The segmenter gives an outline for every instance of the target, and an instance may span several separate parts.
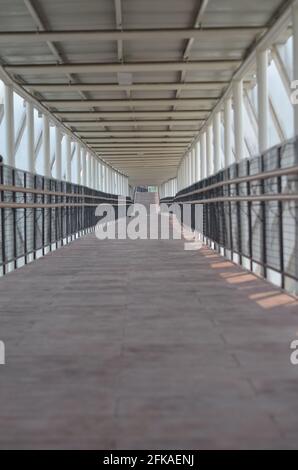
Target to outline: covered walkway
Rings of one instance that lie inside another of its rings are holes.
[[[0,448],[184,449],[211,448],[295,448],[298,437],[297,371],[290,363],[289,345],[297,329],[297,302],[265,282],[242,270],[207,248],[197,252],[184,251],[183,240],[98,241],[93,233],[6,276],[0,283],[0,329],[2,337],[6,338],[8,363],[0,372]]]
[[[60,0],[0,0],[0,449],[271,449],[298,448],[298,16],[298,0]],[[137,222],[137,203],[143,204],[144,221],[166,218],[186,234],[196,229],[195,245],[203,242],[203,248],[191,251],[185,241],[158,236],[98,240],[94,229],[107,211],[109,222],[116,220]],[[146,209],[156,203],[149,218]]]

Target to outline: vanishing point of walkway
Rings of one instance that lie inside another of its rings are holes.
[[[94,235],[90,235],[0,279],[0,339],[6,343],[6,366],[0,366],[0,448],[141,449],[276,448],[296,448],[298,440],[298,367],[290,364],[290,343],[298,334],[297,302],[270,285],[241,270],[206,248],[198,252],[184,251],[183,241],[98,241]]]

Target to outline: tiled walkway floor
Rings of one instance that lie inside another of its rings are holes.
[[[7,364],[0,367],[0,448],[188,449],[219,448],[298,448],[298,366],[290,365],[290,343],[298,335],[298,307],[294,300],[268,284],[241,270],[207,249],[196,252],[183,251],[183,241],[98,241],[93,235],[79,240],[0,280],[0,339],[5,342]]]

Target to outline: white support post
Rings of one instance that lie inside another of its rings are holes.
[[[110,193],[110,185],[109,176],[110,170],[108,166],[106,166],[106,192],[109,193]]]
[[[81,183],[81,145],[78,143],[76,143],[76,164],[77,180],[77,184],[80,185]]]
[[[95,189],[95,173],[96,161],[94,157],[92,155],[92,188]]]
[[[114,170],[110,169],[110,176],[111,190],[111,194],[114,194],[114,184],[113,171]]]
[[[245,154],[244,151],[244,121],[243,112],[244,108],[243,99],[243,80],[235,80],[233,84],[234,111],[234,116],[235,138],[235,155],[236,163],[243,159]]]
[[[87,152],[85,148],[82,148],[82,184],[83,186],[87,186]]]
[[[26,103],[26,114],[27,136],[27,168],[30,173],[35,173],[35,165],[34,142],[34,108],[32,103],[28,101]]]
[[[192,184],[196,182],[196,147],[194,146],[192,150],[192,180]]]
[[[225,168],[229,167],[233,162],[232,141],[232,99],[229,97],[225,100],[224,105],[224,164]]]
[[[106,179],[105,172],[105,166],[104,164],[100,164],[102,165],[101,167],[102,179],[101,188],[103,189],[100,189],[104,192],[106,192],[105,189],[105,177]]]
[[[43,115],[43,134],[42,138],[43,142],[43,162],[44,176],[50,178],[51,176],[50,155],[50,130],[49,119],[47,115]]]
[[[4,117],[5,139],[5,162],[10,166],[15,167],[15,147],[14,124],[14,102],[13,87],[10,85],[4,85]]]
[[[220,171],[221,167],[221,113],[220,111],[215,114],[213,122],[214,144],[214,173],[218,173]]]
[[[192,181],[192,154],[191,150],[188,154],[187,160],[188,162],[188,186],[190,186]]]
[[[56,126],[55,129],[55,153],[56,173],[56,179],[61,181],[62,177],[62,170],[61,151],[61,145],[62,137],[60,129]]]
[[[92,188],[92,157],[90,153],[88,151],[87,156],[87,186],[90,188]]]
[[[105,167],[101,162],[101,189],[104,193],[105,189]]]
[[[200,141],[196,142],[196,156],[195,154],[196,162],[196,182],[200,181],[201,177],[200,172]]]
[[[293,34],[293,80],[298,80],[298,4],[296,1],[293,5],[292,10],[292,14]],[[298,134],[298,104],[297,104],[293,106],[294,110],[294,128],[295,136],[297,136]]]
[[[180,189],[183,189],[183,172],[184,160],[183,162],[182,160],[180,169],[181,173],[181,184]]]
[[[99,182],[99,162],[96,158],[96,189],[98,190],[100,189]]]
[[[207,156],[206,143],[206,132],[205,132],[201,135],[200,142],[200,147],[201,165],[201,179],[205,179],[206,177],[206,172],[207,168],[206,161]]]
[[[72,176],[71,159],[71,139],[70,135],[67,134],[66,137],[66,144],[65,142],[66,150],[66,181],[70,182],[71,184],[72,180]]]
[[[206,149],[207,159],[206,157],[207,165],[207,177],[211,176],[213,173],[213,142],[212,127],[210,124],[207,128],[206,143]]]
[[[269,148],[269,103],[268,80],[268,50],[257,50],[257,72],[258,94],[258,122],[259,144],[259,153],[261,154]]]
[[[102,190],[102,165],[100,161],[98,163],[99,174],[98,175],[98,188],[101,192]]]

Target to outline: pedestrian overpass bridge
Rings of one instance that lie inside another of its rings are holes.
[[[298,114],[297,97],[298,63],[298,5],[297,1],[257,0],[114,0],[0,0],[0,291],[0,449],[297,449],[298,323],[298,224]],[[169,236],[97,239],[95,228],[100,219],[95,209],[102,204],[113,209],[118,222],[135,223],[134,204],[156,205],[157,211],[168,210],[171,227],[194,230],[196,207],[202,207],[202,225],[198,234],[202,246],[196,250],[185,250],[185,240]]]

